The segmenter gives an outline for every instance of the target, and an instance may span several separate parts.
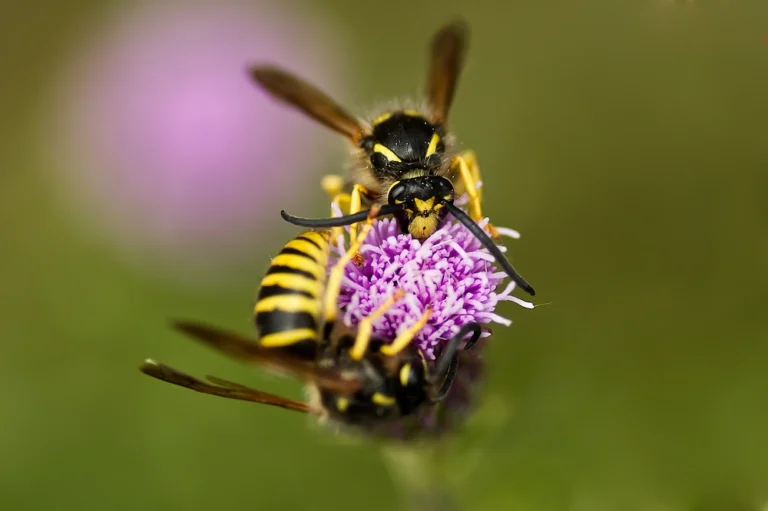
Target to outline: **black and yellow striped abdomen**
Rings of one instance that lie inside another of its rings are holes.
[[[260,337],[260,344],[265,347],[281,349],[314,360],[317,352],[319,335],[318,330],[320,319],[322,300],[325,287],[327,265],[330,248],[330,231],[307,231],[289,242],[272,261],[261,286],[255,308],[255,321]]]

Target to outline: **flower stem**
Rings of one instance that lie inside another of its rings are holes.
[[[504,431],[512,412],[506,397],[500,394],[490,394],[468,423],[465,435],[449,436],[429,441],[396,444],[387,442],[381,446],[381,453],[394,484],[401,496],[400,511],[457,511],[461,509],[460,492],[468,485],[473,473],[481,464],[492,442]]]
[[[440,463],[437,457],[437,445],[430,445],[400,446],[389,445],[382,448],[382,454],[392,479],[400,494],[401,504],[398,511],[455,511],[460,509],[453,493],[449,490],[447,482],[442,476],[440,468]]]

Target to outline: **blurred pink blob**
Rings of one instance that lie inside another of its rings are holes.
[[[117,13],[111,23],[100,24],[97,36],[88,40],[83,54],[67,65],[63,85],[55,96],[53,145],[46,140],[71,196],[98,229],[131,253],[148,253],[174,262],[200,267],[248,256],[248,247],[261,240],[261,251],[268,250],[261,239],[280,224],[279,209],[292,209],[320,194],[319,176],[328,169],[342,144],[311,121],[273,102],[251,82],[246,70],[251,63],[277,63],[306,77],[334,95],[344,96],[332,82],[340,83],[342,57],[334,40],[334,30],[314,14],[292,9],[284,4],[210,2],[157,2]]]

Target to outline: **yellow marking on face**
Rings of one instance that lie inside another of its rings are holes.
[[[296,329],[287,331],[270,334],[261,337],[259,344],[265,347],[281,347],[290,345],[300,341],[311,339],[312,340],[317,340],[317,332],[313,329]]]
[[[438,143],[439,143],[440,137],[437,133],[433,133],[432,137],[429,144],[425,157],[429,157],[430,156],[436,152]]]
[[[325,265],[321,265],[316,262],[301,256],[293,254],[279,254],[271,261],[271,266],[284,266],[304,271],[310,274],[315,278],[319,278],[325,274]]]
[[[315,297],[319,297],[322,293],[323,289],[323,283],[318,280],[314,280],[303,275],[282,273],[274,273],[266,276],[262,281],[262,287],[273,286],[279,286],[286,289],[306,292]]]
[[[438,211],[442,209],[445,206],[441,203],[440,203],[433,207],[434,211]]]
[[[409,233],[416,239],[425,239],[435,232],[438,226],[439,221],[437,215],[431,215],[427,217],[417,216],[412,219],[408,226]]]
[[[373,394],[371,400],[376,404],[384,406],[389,406],[394,405],[396,401],[394,397],[383,394],[378,392]]]
[[[285,245],[285,248],[289,248],[297,250],[310,256],[316,260],[318,264],[325,265],[327,257],[325,252],[307,240],[299,239],[294,239]]]
[[[378,116],[374,119],[372,124],[375,126],[384,122],[393,116],[393,112],[387,112]]]
[[[299,295],[276,295],[260,300],[255,304],[254,314],[270,312],[277,310],[284,312],[305,312],[315,317],[319,315],[320,309],[320,304],[318,300]]]
[[[374,145],[373,152],[375,153],[379,153],[383,155],[390,161],[401,162],[401,160],[395,153],[385,146],[378,143]]]
[[[414,201],[417,209],[420,213],[432,211],[434,204],[435,199],[436,198],[432,197],[426,201],[416,198]]]
[[[407,116],[412,117],[423,117],[421,113],[417,110],[413,109],[404,109],[402,113]]]
[[[428,366],[427,361],[421,349],[418,350],[421,360],[425,375],[426,374],[428,373]]]
[[[348,399],[346,398],[341,397],[337,399],[336,404],[337,410],[342,413],[343,413],[348,409],[349,403]]]
[[[399,374],[400,380],[401,385],[404,387],[408,386],[409,379],[411,371],[411,364],[407,363],[401,369]]]

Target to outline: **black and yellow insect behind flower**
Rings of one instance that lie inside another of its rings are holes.
[[[385,338],[373,334],[373,323],[399,301],[405,299],[405,291],[396,290],[374,311],[353,328],[346,326],[338,316],[337,302],[345,267],[352,261],[373,225],[372,215],[366,222],[358,238],[332,266],[326,282],[330,241],[330,232],[307,232],[290,241],[273,260],[263,280],[255,308],[255,318],[260,340],[253,340],[219,329],[191,322],[177,322],[175,326],[187,334],[233,357],[290,373],[306,381],[314,398],[308,403],[288,399],[213,377],[205,382],[148,359],[140,369],[150,376],[203,393],[272,405],[329,418],[337,424],[375,435],[407,437],[438,432],[437,428],[426,428],[438,405],[449,393],[457,372],[461,344],[466,351],[480,338],[481,328],[478,323],[467,323],[443,344],[436,362],[428,359],[413,340],[430,318],[431,310],[426,307],[418,320],[407,326],[394,338]]]
[[[484,219],[481,208],[480,171],[474,152],[466,151],[456,154],[452,137],[447,130],[447,119],[464,59],[468,30],[465,24],[457,21],[440,29],[433,37],[426,92],[427,104],[423,109],[399,109],[387,111],[366,122],[351,115],[323,92],[290,72],[275,66],[257,66],[250,71],[256,82],[275,98],[296,108],[315,120],[349,139],[355,150],[355,170],[349,182],[338,176],[326,176],[322,186],[334,202],[349,204],[349,215],[331,219],[302,219],[283,213],[284,218],[293,224],[314,228],[325,228],[352,225],[352,240],[356,235],[354,224],[365,218],[366,212],[360,211],[363,201],[382,205],[381,213],[394,215],[403,232],[409,232],[415,239],[424,240],[435,232],[449,213],[466,226],[486,246],[509,276],[528,293],[534,295],[534,290],[516,271],[484,230],[476,224]],[[470,201],[470,216],[454,204],[457,194],[466,193]],[[488,223],[485,227],[495,239],[500,234]]]

